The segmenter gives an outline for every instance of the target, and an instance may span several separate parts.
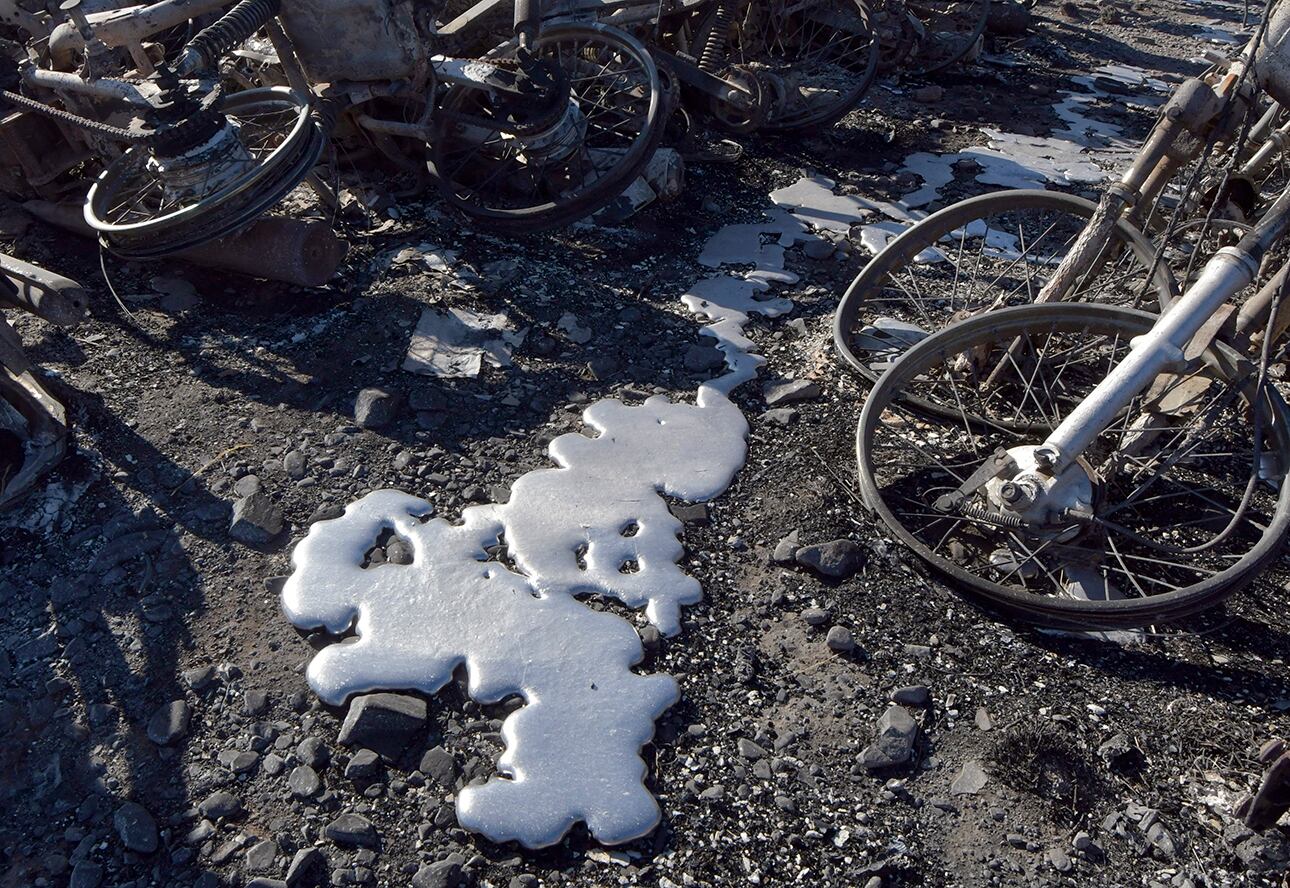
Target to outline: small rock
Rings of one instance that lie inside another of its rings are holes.
[[[67,888],[97,888],[101,885],[103,874],[103,866],[88,860],[82,860],[73,867]]]
[[[710,345],[692,344],[687,347],[683,360],[685,368],[692,372],[702,372],[716,369],[724,366],[725,356],[720,350]]]
[[[188,669],[183,672],[183,679],[190,689],[199,692],[211,686],[216,680],[218,673],[215,665],[207,665]]]
[[[766,404],[770,407],[776,407],[792,403],[811,400],[818,398],[822,395],[822,389],[817,383],[807,380],[789,380],[789,381],[766,383],[763,387],[763,392]]]
[[[279,848],[274,841],[266,839],[256,843],[246,852],[246,865],[249,872],[265,872],[272,868],[279,852]]]
[[[831,612],[827,609],[815,607],[804,609],[801,614],[802,618],[809,626],[817,628],[828,624],[832,618]]]
[[[864,548],[852,540],[841,539],[802,547],[795,552],[796,563],[809,568],[821,576],[832,579],[845,579],[851,577],[863,567],[866,561],[866,554]]]
[[[989,34],[1007,37],[1019,37],[1025,34],[1030,28],[1033,16],[1031,9],[1016,0],[992,0],[987,19],[987,30]]]
[[[684,504],[674,503],[669,505],[669,511],[678,519],[687,525],[700,526],[706,526],[710,521],[709,511],[706,503],[700,503]]]
[[[293,480],[299,480],[305,477],[307,473],[307,458],[303,453],[297,450],[291,450],[284,455],[282,461],[284,472]]]
[[[750,760],[756,760],[764,758],[767,754],[766,750],[761,746],[748,738],[740,738],[737,743],[737,747],[739,755]]]
[[[1145,757],[1141,751],[1126,734],[1117,733],[1098,747],[1098,754],[1111,769],[1123,773],[1132,773],[1140,770],[1146,763]]]
[[[345,812],[324,827],[324,836],[339,845],[347,847],[375,847],[379,837],[375,826],[363,816]]]
[[[1176,854],[1176,847],[1171,835],[1163,823],[1157,821],[1148,828],[1146,834],[1148,840],[1157,852],[1166,859],[1172,859]]]
[[[216,791],[205,798],[198,807],[203,816],[213,819],[232,817],[242,812],[242,803],[236,796],[224,791]]]
[[[911,98],[915,101],[922,103],[933,103],[941,101],[944,97],[944,90],[942,86],[932,84],[915,89],[911,94]]]
[[[146,736],[157,745],[166,746],[172,745],[186,735],[190,721],[191,712],[186,700],[177,700],[161,705],[153,714],[148,723]]]
[[[357,746],[375,751],[388,760],[396,760],[420,732],[424,730],[427,719],[427,704],[422,698],[386,693],[358,696],[351,704],[341,728],[338,742],[346,746]]]
[[[269,708],[269,697],[267,692],[259,690],[249,690],[244,693],[243,714],[253,717],[259,716],[265,714]]]
[[[316,771],[310,765],[300,765],[293,769],[288,778],[288,785],[295,797],[304,799],[313,798],[322,790],[322,783]]]
[[[799,419],[800,415],[798,411],[792,408],[784,407],[767,409],[760,416],[761,419],[782,427],[787,427],[792,425]]]
[[[235,501],[233,505],[233,515],[229,530],[230,537],[238,541],[250,545],[264,545],[272,541],[283,530],[283,517],[281,512],[263,491],[257,491],[251,495]]]
[[[373,750],[359,749],[351,758],[345,767],[344,776],[351,781],[372,779],[380,774],[380,757]]]
[[[815,260],[825,260],[833,256],[836,251],[834,244],[825,238],[814,238],[807,241],[803,249],[803,253],[809,258]]]
[[[841,626],[834,626],[829,629],[826,638],[826,644],[833,651],[839,653],[849,653],[856,647],[851,631]]]
[[[950,791],[952,795],[976,795],[985,787],[988,781],[988,776],[978,760],[969,760],[962,765],[958,774],[952,782]]]
[[[892,701],[905,706],[924,707],[930,703],[930,691],[926,686],[920,685],[900,687],[892,693]]]
[[[412,877],[412,888],[458,888],[462,883],[462,868],[463,862],[458,855],[453,855],[448,858],[430,864],[422,865]]]
[[[434,781],[440,787],[450,790],[454,788],[459,774],[459,770],[455,757],[442,746],[436,746],[426,751],[421,758],[419,769],[427,779]]]
[[[127,849],[142,854],[153,854],[159,846],[157,825],[148,811],[136,802],[127,801],[117,809],[113,817],[113,823],[119,837]]]
[[[306,737],[296,748],[296,756],[298,761],[315,769],[325,768],[330,760],[330,751],[321,739],[314,737]]]
[[[987,711],[984,707],[978,707],[974,717],[974,722],[977,728],[982,731],[990,731],[993,727],[992,721]]]
[[[875,770],[897,766],[906,763],[912,758],[918,731],[915,721],[903,707],[894,705],[887,709],[878,721],[878,735],[874,742],[861,753],[858,760],[861,765],[870,770]]]
[[[310,847],[297,851],[288,867],[285,877],[285,883],[290,888],[294,888],[320,867],[324,862],[324,856],[318,848]]]
[[[360,427],[370,429],[383,428],[395,420],[400,405],[398,396],[380,388],[361,389],[356,398],[354,411],[355,423]]]
[[[794,562],[794,557],[799,545],[799,531],[795,529],[787,535],[778,541],[771,557],[773,562],[779,564],[790,564]]]

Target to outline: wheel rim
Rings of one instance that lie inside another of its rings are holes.
[[[790,129],[832,122],[854,108],[871,84],[876,69],[878,53],[867,6],[854,0],[810,0],[801,3],[784,0],[765,0],[747,5],[743,19],[735,26],[729,60],[756,70],[761,70],[785,86],[763,129]]]
[[[1054,528],[1002,527],[981,492],[969,494],[969,507],[948,513],[935,508],[935,499],[964,481],[997,448],[1040,443],[1055,421],[1083,397],[1127,351],[1130,339],[1149,330],[1155,316],[1111,305],[1025,305],[962,322],[910,349],[878,383],[864,408],[857,433],[857,455],[863,500],[905,544],[936,569],[1000,608],[1038,623],[1076,628],[1116,628],[1172,619],[1208,606],[1252,576],[1273,555],[1290,522],[1290,500],[1259,483],[1246,514],[1228,538],[1202,553],[1186,554],[1180,550],[1215,540],[1238,506],[1253,460],[1252,413],[1239,390],[1244,378],[1231,351],[1219,350],[1198,371],[1157,378],[1156,400],[1141,396],[1086,453],[1095,486],[1093,517],[1067,538]],[[1270,387],[1257,398],[1263,422],[1263,454],[1280,469],[1290,455],[1284,405]],[[897,393],[922,387],[921,399],[956,405],[957,420],[920,413]],[[1024,343],[1011,360],[1016,363],[991,386],[982,385],[988,369],[1019,339]],[[1163,415],[1143,411],[1152,402]]]
[[[1025,303],[1033,299],[1094,211],[1096,205],[1084,199],[1054,192],[1022,190],[982,195],[941,210],[898,235],[862,270],[843,296],[834,319],[834,343],[841,359],[865,378],[873,381],[905,348],[957,320],[989,310]],[[1154,267],[1150,286],[1145,291],[1153,307],[1167,304],[1175,290],[1169,267],[1154,262],[1154,248],[1139,231],[1121,222],[1112,238],[1116,249],[1097,275],[1085,276],[1068,296],[1074,301],[1107,302],[1132,305],[1142,300],[1147,273]],[[934,413],[935,405],[923,405]]]
[[[574,126],[571,151],[526,151],[522,141],[500,131],[454,123],[451,112],[487,119],[499,118],[486,92],[455,86],[448,91],[435,142],[430,167],[451,202],[469,214],[493,223],[523,222],[529,230],[547,220],[553,225],[592,213],[618,194],[637,173],[657,142],[660,93],[658,71],[643,48],[634,40],[610,28],[590,25],[547,29],[534,46],[536,56],[556,62],[569,75],[571,107],[561,124]],[[501,64],[511,60],[515,46],[507,44],[489,56]]]
[[[241,219],[251,207],[258,207],[256,214],[287,194],[307,174],[321,151],[322,139],[306,97],[285,87],[248,90],[229,97],[220,109],[233,128],[240,151],[224,154],[207,166],[208,173],[194,176],[177,187],[157,173],[151,154],[138,147],[131,148],[105,169],[87,194],[85,217],[111,250],[142,256],[161,254],[228,233],[226,219]]]

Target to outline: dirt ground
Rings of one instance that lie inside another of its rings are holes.
[[[578,827],[560,845],[538,852],[488,842],[457,827],[451,799],[463,784],[492,775],[504,709],[477,706],[454,687],[430,701],[430,728],[401,758],[357,779],[346,775],[355,753],[336,742],[344,712],[319,704],[302,670],[322,640],[296,631],[282,615],[271,579],[289,573],[291,546],[310,526],[370,490],[394,486],[431,499],[445,516],[472,502],[499,501],[521,473],[546,465],[545,444],[581,426],[580,409],[606,395],[634,402],[656,391],[687,399],[710,371],[685,369],[700,327],[676,297],[705,271],[696,262],[702,242],[723,223],[759,217],[771,191],[814,169],[864,197],[894,199],[919,183],[894,174],[911,151],[957,151],[986,127],[1045,135],[1057,123],[1050,96],[1098,63],[1132,64],[1172,80],[1201,70],[1199,24],[1240,30],[1240,5],[1182,0],[1040,2],[1027,37],[991,40],[987,59],[934,77],[946,94],[931,104],[912,99],[920,83],[881,77],[863,107],[827,133],[751,141],[737,164],[691,165],[685,195],[616,229],[584,228],[512,241],[471,232],[427,200],[397,198],[397,216],[370,214],[343,222],[353,250],[333,285],[309,292],[178,265],[104,265],[126,312],[105,287],[95,246],[34,222],[2,248],[80,280],[92,291],[92,318],[70,335],[25,316],[14,319],[32,358],[48,369],[74,412],[78,450],[52,478],[51,511],[16,510],[0,535],[0,730],[0,886],[235,886],[284,876],[297,853],[311,847],[292,885],[833,885],[1283,885],[1290,859],[1287,827],[1253,836],[1232,818],[1232,803],[1257,781],[1259,744],[1290,733],[1290,597],[1285,560],[1215,612],[1123,645],[1048,634],[1000,622],[925,573],[868,518],[854,497],[854,431],[865,389],[832,357],[827,328],[838,297],[864,260],[863,250],[817,262],[792,249],[794,313],[749,325],[769,378],[813,379],[823,391],[784,425],[769,418],[757,383],[735,392],[752,428],[748,462],[731,489],[704,509],[685,511],[685,566],[706,590],[676,637],[650,641],[641,671],[675,675],[683,692],[643,754],[664,821],[648,838],[605,850]],[[399,370],[412,326],[426,304],[503,313],[530,331],[511,368],[486,367],[478,379],[434,380]],[[909,706],[921,730],[914,764],[874,776],[856,763],[896,689],[925,685],[930,701]],[[835,585],[771,559],[777,542],[796,530],[800,543],[854,539],[868,556],[863,571]],[[231,502],[258,483],[287,524],[273,542],[252,548],[229,537]],[[405,406],[379,431],[353,424],[356,393],[373,385],[400,393]],[[455,251],[474,282],[390,261],[402,247],[424,243]],[[183,699],[192,713],[185,736],[159,746],[146,731],[158,707]],[[122,804],[140,804],[160,832],[155,852],[125,847]],[[377,835],[365,848],[324,838],[323,828],[343,813],[366,817]],[[1099,113],[1140,138],[1151,114],[1104,101]],[[288,782],[297,764],[314,766],[323,789],[303,799]],[[850,629],[858,648],[838,656],[824,642],[831,625]],[[446,775],[427,774],[421,753],[441,745],[452,757]],[[558,323],[569,312],[592,336],[579,344]],[[951,195],[987,190],[971,180],[953,184]],[[286,457],[304,456],[303,472],[287,473]]]

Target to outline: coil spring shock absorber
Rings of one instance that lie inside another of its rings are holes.
[[[964,502],[959,506],[960,513],[966,517],[1000,527],[1013,529],[1020,528],[1024,525],[1024,520],[1019,516],[1004,513],[985,508],[975,503]]]
[[[705,72],[713,73],[724,67],[726,46],[729,26],[733,18],[738,0],[720,0],[714,13],[711,27],[708,32],[699,59],[699,68]]]
[[[182,76],[214,66],[222,56],[250,37],[277,14],[281,6],[281,0],[243,0],[219,19],[193,37],[184,48],[175,66],[175,73]]]

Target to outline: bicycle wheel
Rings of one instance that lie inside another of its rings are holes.
[[[926,217],[896,237],[860,272],[841,299],[834,318],[833,333],[836,351],[847,365],[872,382],[905,348],[959,319],[995,309],[1032,301],[1096,209],[1092,202],[1064,193],[1039,190],[1017,190],[986,194],[959,202]],[[1133,304],[1142,298],[1148,272],[1153,268],[1154,248],[1140,232],[1122,221],[1102,262],[1066,296],[1069,300]],[[1167,304],[1175,290],[1169,267],[1159,263],[1146,290],[1149,307]]]
[[[534,43],[533,55],[561,68],[569,80],[569,102],[557,122],[527,131],[514,125],[512,105],[483,89],[454,85],[447,90],[440,106],[429,166],[447,200],[470,217],[498,229],[529,233],[566,225],[597,211],[622,193],[649,160],[663,133],[660,81],[654,62],[640,43],[620,30],[597,24],[547,27]],[[499,66],[515,65],[516,44],[507,43],[490,53],[487,60]]]
[[[923,76],[945,69],[964,58],[976,47],[986,28],[989,10],[989,0],[905,0],[905,8],[920,22],[921,32],[909,57],[913,74]]]
[[[1276,552],[1290,524],[1290,485],[1277,492],[1258,478],[1281,476],[1290,458],[1286,406],[1271,385],[1254,394],[1248,367],[1227,347],[1212,348],[1198,368],[1160,375],[1033,505],[1005,483],[1033,464],[1032,451],[1063,416],[1084,399],[1156,320],[1152,314],[1119,306],[1056,303],[1009,308],[958,323],[910,348],[877,383],[862,412],[857,431],[857,457],[862,499],[899,539],[932,567],[998,610],[1039,624],[1074,629],[1128,628],[1178,618],[1209,607],[1252,578]],[[936,417],[919,412],[909,404],[911,392],[944,408]],[[974,474],[1002,452],[1017,466]]]
[[[858,105],[872,83],[877,68],[879,44],[873,29],[871,12],[865,0],[756,0],[743,6],[742,15],[734,24],[726,57],[734,65],[764,80],[770,87],[771,98],[767,117],[758,128],[774,132],[831,125]]]
[[[84,216],[105,247],[125,259],[151,259],[234,233],[247,225],[293,190],[314,167],[326,142],[321,127],[312,114],[309,98],[286,87],[247,90],[227,97],[217,109],[228,123],[206,145],[181,157],[160,158],[138,145],[127,150],[98,176],[87,195]]]

